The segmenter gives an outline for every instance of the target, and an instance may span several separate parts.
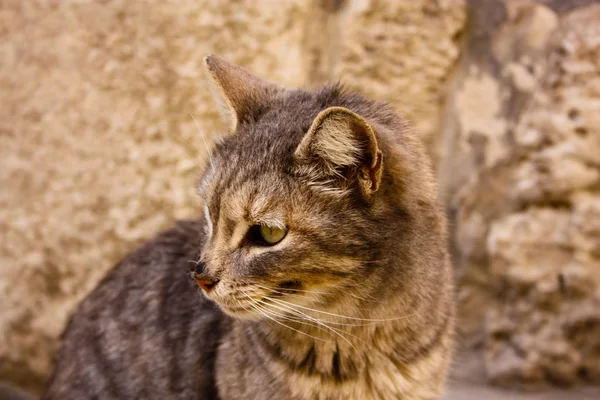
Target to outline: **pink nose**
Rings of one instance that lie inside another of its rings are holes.
[[[216,286],[219,281],[214,281],[209,279],[205,279],[195,278],[195,280],[199,287],[208,293],[209,292]]]
[[[199,287],[208,293],[214,288],[219,281],[211,279],[206,275],[206,263],[201,261],[196,263],[195,274],[194,278]]]

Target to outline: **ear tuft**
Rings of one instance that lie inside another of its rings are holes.
[[[210,55],[204,58],[205,67],[216,89],[217,97],[225,103],[230,121],[231,131],[235,131],[240,124],[246,122],[254,120],[269,104],[276,96],[285,89],[275,84],[259,78],[237,65],[230,63],[215,55]]]
[[[370,124],[357,114],[343,107],[330,107],[318,114],[305,136],[297,148],[294,154],[297,164],[306,171],[310,171],[311,179],[315,181],[327,181],[336,180],[338,185],[345,189],[354,183],[358,183],[363,194],[369,197],[377,191],[381,180],[382,168],[382,154],[378,147],[376,135]]]

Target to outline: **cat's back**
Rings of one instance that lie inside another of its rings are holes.
[[[50,379],[44,399],[119,398],[144,398],[197,399],[201,393],[205,399],[216,398],[213,369],[218,339],[226,321],[224,315],[213,305],[199,295],[197,287],[189,277],[190,261],[197,260],[203,237],[203,227],[199,221],[184,221],[143,245],[118,265],[81,304],[72,317],[64,334],[64,344],[58,355],[56,372]]]

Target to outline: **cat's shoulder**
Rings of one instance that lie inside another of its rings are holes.
[[[88,326],[98,320],[110,320],[116,323],[126,323],[136,325],[146,325],[154,318],[162,318],[165,323],[182,313],[186,315],[200,313],[203,317],[211,319],[218,318],[221,312],[198,293],[198,288],[189,275],[194,262],[198,259],[204,238],[204,227],[202,221],[190,220],[188,221],[177,221],[173,227],[160,233],[134,250],[120,262],[101,280],[93,291],[83,301],[73,315],[75,320],[86,320],[83,326]]]
[[[181,398],[192,398],[199,393],[216,393],[212,373],[212,365],[218,340],[228,320],[219,309],[198,293],[199,289],[190,276],[190,262],[198,259],[203,237],[203,224],[198,221],[181,221],[142,245],[117,264],[75,310],[63,334],[63,345],[57,356],[55,370],[49,381],[48,391],[44,399],[73,398],[168,398],[157,391],[156,396],[143,395],[156,382],[168,381],[170,386],[186,388]],[[104,385],[112,381],[111,392]]]

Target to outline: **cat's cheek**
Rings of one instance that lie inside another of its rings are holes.
[[[273,245],[267,246],[255,246],[249,247],[247,251],[247,255],[251,261],[252,257],[253,258],[270,253],[277,252],[285,252],[289,248],[294,245],[294,239],[293,234],[288,233],[284,239],[280,242]]]
[[[206,239],[209,240],[211,239],[213,231],[213,227],[212,222],[210,216],[208,207],[205,204],[204,215],[205,221],[205,225]]]

